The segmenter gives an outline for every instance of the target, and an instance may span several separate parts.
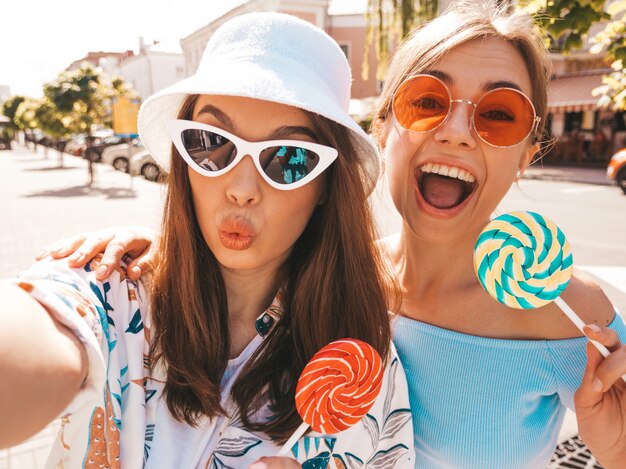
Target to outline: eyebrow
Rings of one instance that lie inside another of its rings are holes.
[[[273,132],[268,140],[289,137],[295,134],[300,134],[305,135],[316,142],[319,140],[315,132],[311,129],[305,126],[281,126],[273,131]],[[210,104],[205,104],[196,115],[196,117],[202,114],[211,114],[231,130],[236,130],[236,127],[228,115],[216,107]]]
[[[307,136],[315,142],[319,141],[318,137],[313,130],[307,127],[303,126],[282,126],[275,130],[271,135],[271,139],[288,137],[294,134],[302,134]]]
[[[486,82],[482,84],[482,89],[485,91],[489,91],[500,88],[512,88],[522,92],[521,87],[517,84],[513,82],[505,80],[501,80],[497,81],[492,81]],[[431,70],[426,73],[433,76],[438,78],[448,85],[452,85],[454,81],[450,75],[445,72],[438,70]]]

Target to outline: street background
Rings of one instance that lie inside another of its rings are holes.
[[[158,228],[164,193],[164,185],[150,182],[138,177],[134,178],[107,165],[96,164],[95,184],[88,188],[86,164],[82,158],[65,155],[63,168],[58,167],[57,152],[49,149],[47,159],[42,147],[36,152],[17,145],[13,151],[0,151],[0,278],[12,277],[32,263],[34,256],[53,241],[83,231],[91,231],[106,227],[136,224]],[[533,210],[548,216],[561,227],[571,244],[575,264],[589,273],[600,283],[619,311],[626,312],[626,198],[619,189],[606,181],[603,169],[552,167],[537,166],[529,169],[519,184],[511,189],[499,208],[499,213],[515,210]],[[43,467],[49,446],[58,424],[54,423],[37,436],[20,446],[0,451],[0,469],[23,469]],[[388,197],[383,182],[377,188],[372,199],[380,234],[384,236],[399,231],[400,220]],[[569,413],[560,440],[572,437],[576,432],[575,419]]]

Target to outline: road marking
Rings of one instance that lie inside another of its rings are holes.
[[[570,194],[579,194],[591,192],[596,192],[604,190],[605,186],[597,187],[590,187],[582,186],[580,187],[573,187],[565,188],[560,191],[561,193]]]
[[[594,276],[624,293],[626,293],[626,267],[614,266],[577,266],[582,270],[593,275]]]

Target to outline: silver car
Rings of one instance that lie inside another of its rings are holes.
[[[103,163],[110,164],[117,170],[125,172],[128,172],[129,162],[129,147],[128,143],[123,143],[121,144],[115,145],[108,147],[103,150],[101,161]],[[131,156],[145,149],[142,143],[139,139],[134,139],[132,143],[131,152]]]
[[[149,181],[159,181],[163,174],[160,168],[156,162],[146,149],[137,153],[131,158],[129,165],[129,171],[132,176],[141,175]]]

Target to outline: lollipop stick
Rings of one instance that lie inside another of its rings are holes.
[[[283,446],[276,456],[281,457],[286,456],[293,446],[306,431],[308,430],[309,426],[306,422],[303,422],[296,430]]]
[[[293,446],[306,431],[310,426],[304,421],[296,430],[289,439],[283,446],[276,456],[281,457],[286,456]],[[331,469],[337,469],[332,453],[330,450],[329,464],[328,464]]]
[[[558,306],[577,327],[580,331],[584,333],[583,328],[585,324],[575,312],[558,296],[554,301],[557,306]],[[592,344],[596,347],[605,358],[610,354],[609,350],[602,344],[594,340],[589,339]],[[622,376],[622,380],[626,382],[626,375]]]

